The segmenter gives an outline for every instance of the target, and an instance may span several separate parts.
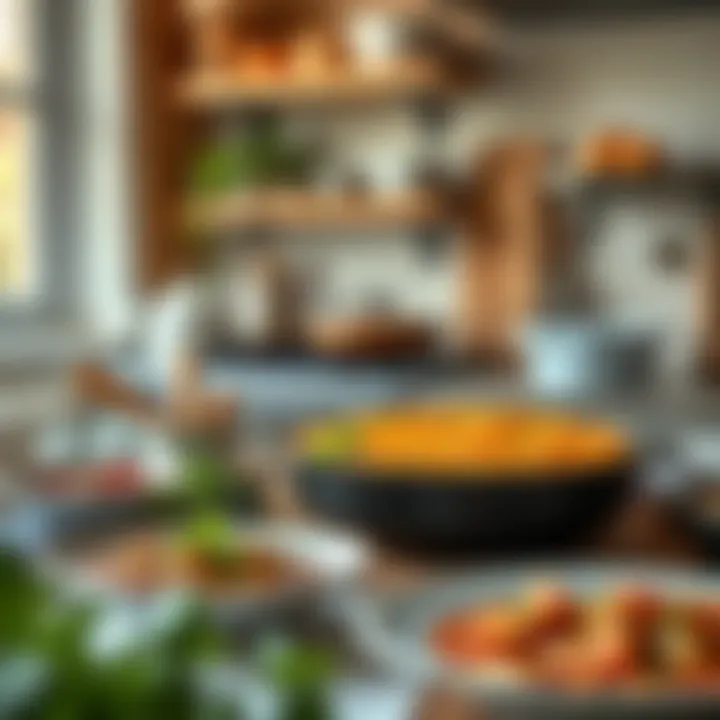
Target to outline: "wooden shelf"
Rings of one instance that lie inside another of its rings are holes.
[[[720,175],[716,168],[704,167],[669,167],[662,171],[648,176],[630,177],[607,175],[579,176],[573,184],[575,195],[586,202],[606,202],[613,199],[655,197],[688,198],[716,206],[720,195]]]
[[[453,5],[445,0],[332,0],[331,4],[347,13],[359,10],[374,10],[396,16],[400,21],[413,24],[433,32],[475,52],[482,52],[496,47],[501,39],[500,29],[484,7],[479,3],[474,7]],[[190,21],[209,12],[230,9],[237,12],[249,6],[235,0],[182,0],[181,6],[185,17]],[[267,0],[256,0],[256,4],[261,4]]]
[[[241,106],[277,106],[282,107],[310,104],[358,103],[399,99],[410,99],[415,96],[440,93],[451,90],[453,86],[448,77],[437,64],[421,61],[407,61],[374,71],[329,73],[320,76],[270,81],[263,79],[250,79],[235,75],[217,75],[197,74],[188,76],[180,81],[177,88],[177,97],[182,106],[198,110],[212,110]]]
[[[190,18],[194,17],[197,15],[211,12],[226,8],[240,7],[240,3],[235,0],[181,0],[179,5],[185,15]]]
[[[446,204],[439,194],[428,191],[411,191],[379,196],[375,195],[347,196],[314,195],[304,191],[287,190],[236,195],[218,199],[192,202],[185,210],[184,221],[186,227],[197,232],[248,229],[255,227],[263,227],[294,231],[350,229],[379,230],[400,227],[417,227],[441,224],[449,219]]]
[[[626,20],[677,17],[694,13],[720,12],[720,0],[493,0],[488,5],[500,18],[512,24],[525,24],[584,23],[605,20],[621,21]]]

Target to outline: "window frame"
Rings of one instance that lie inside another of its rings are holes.
[[[78,65],[74,49],[77,45],[77,13],[80,0],[33,0],[34,6],[30,14],[30,58],[34,75],[26,81],[0,83],[0,109],[19,110],[36,122],[35,142],[32,147],[33,185],[38,195],[32,199],[33,251],[37,265],[35,288],[25,297],[0,297],[0,322],[7,327],[22,325],[23,329],[54,327],[74,320],[72,251],[77,203],[78,182],[77,123],[80,102]]]

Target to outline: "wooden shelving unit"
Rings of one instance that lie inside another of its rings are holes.
[[[177,101],[185,108],[200,110],[261,106],[286,108],[298,105],[359,103],[400,99],[410,99],[417,96],[444,94],[453,90],[453,83],[438,65],[431,62],[416,60],[399,63],[374,71],[329,73],[311,77],[300,77],[273,81],[266,78],[251,79],[238,75],[211,76],[206,74],[188,75],[177,84]]]
[[[344,195],[315,195],[303,190],[289,191],[255,192],[228,196],[223,198],[192,202],[183,211],[183,226],[195,232],[211,232],[268,227],[280,230],[298,231],[351,229],[360,230],[374,230],[404,227],[408,228],[440,224],[450,219],[447,204],[439,194],[428,191],[410,191],[393,194],[348,196]]]

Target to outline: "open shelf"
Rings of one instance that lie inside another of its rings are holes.
[[[696,13],[720,12],[720,0],[492,0],[488,3],[482,3],[477,0],[477,7],[489,8],[504,21],[511,25],[518,23],[525,24],[583,23],[606,20],[611,21],[642,20],[657,18],[668,19]]]
[[[716,168],[695,166],[697,167],[669,167],[662,171],[645,176],[629,177],[607,175],[581,176],[576,179],[574,186],[576,195],[588,202],[606,202],[614,199],[633,198],[670,197],[692,199],[716,205],[720,196],[720,175]]]
[[[438,193],[416,190],[390,194],[336,195],[313,194],[303,190],[282,191],[262,191],[232,195],[217,199],[194,201],[185,209],[184,218],[185,226],[192,230],[202,232],[247,229],[258,227],[296,231],[349,229],[372,230],[433,225],[448,221],[447,205]]]
[[[177,99],[183,107],[199,110],[209,110],[253,106],[288,107],[297,105],[358,103],[399,99],[410,99],[414,97],[451,91],[454,85],[443,70],[436,63],[415,60],[395,64],[375,70],[329,73],[311,77],[300,77],[271,80],[264,78],[249,79],[240,75],[222,75],[194,74],[182,79],[177,86]]]

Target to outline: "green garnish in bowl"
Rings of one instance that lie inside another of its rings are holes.
[[[198,515],[190,520],[181,537],[181,542],[184,549],[206,562],[218,567],[224,567],[230,565],[234,567],[244,558],[244,550],[231,521],[227,516],[219,512],[213,512],[209,511]]]
[[[357,422],[338,422],[326,423],[308,428],[303,435],[301,442],[304,455],[313,462],[323,464],[339,460],[347,460],[353,456],[357,446],[358,426]]]

